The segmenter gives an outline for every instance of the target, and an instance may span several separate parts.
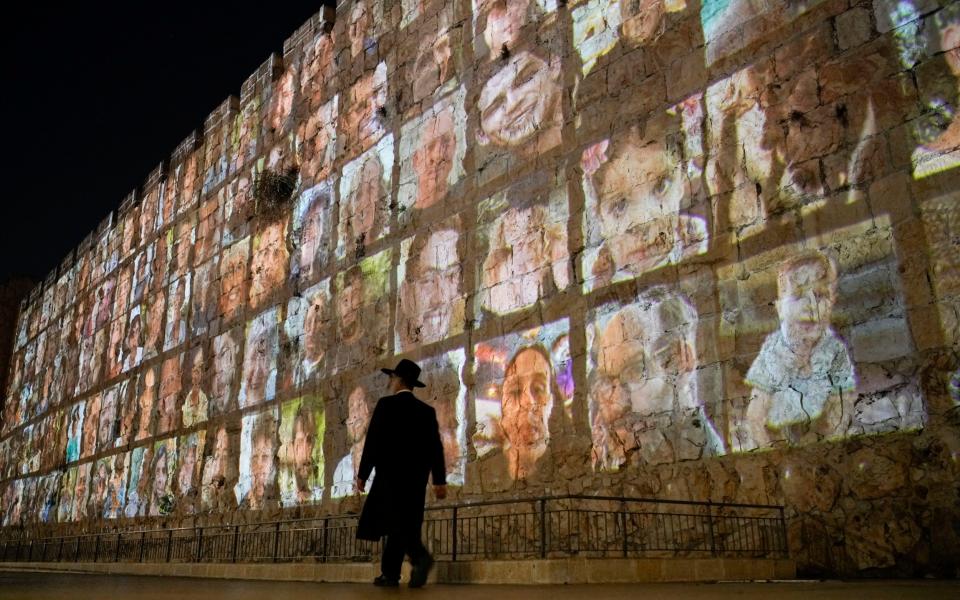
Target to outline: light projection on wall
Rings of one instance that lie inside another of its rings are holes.
[[[242,87],[240,100],[221,104],[206,139],[190,138],[28,298],[16,323],[0,433],[0,509],[5,526],[182,517],[256,511],[333,511],[350,504],[367,424],[387,381],[378,369],[409,357],[423,366],[421,398],[436,410],[453,493],[472,496],[529,490],[560,477],[619,482],[688,461],[814,446],[922,429],[960,403],[955,364],[943,378],[946,392],[931,392],[927,355],[956,347],[960,263],[956,257],[960,15],[956,3],[943,7],[912,0],[876,0],[862,7],[869,40],[838,34],[840,5],[814,0],[779,4],[749,0],[484,0],[380,2],[350,2],[331,32],[305,30]],[[271,206],[261,192],[267,172],[293,174],[290,200]]]

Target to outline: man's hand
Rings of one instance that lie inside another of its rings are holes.
[[[356,492],[359,496],[365,492],[366,481],[364,480],[357,479],[356,482]]]
[[[436,499],[441,500],[445,499],[447,496],[447,489],[446,485],[434,485],[433,488]]]

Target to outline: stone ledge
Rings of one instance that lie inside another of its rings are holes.
[[[438,562],[430,578],[431,582],[448,583],[502,584],[546,584],[700,582],[728,580],[779,580],[796,578],[795,561],[779,559],[689,558],[590,559],[566,558],[516,561],[478,561]],[[367,583],[378,573],[377,565],[370,563],[303,563],[257,564],[207,563],[200,564],[172,563],[0,563],[0,570],[217,578],[259,580]],[[409,564],[404,563],[404,579],[409,578]]]

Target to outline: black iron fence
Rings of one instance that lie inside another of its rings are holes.
[[[788,555],[784,514],[782,506],[568,495],[519,500],[505,500],[427,507],[423,531],[426,544],[439,561],[570,557],[726,556],[784,558]],[[357,515],[341,515],[318,518],[245,524],[85,534],[31,539],[21,533],[0,538],[0,562],[222,562],[369,561],[379,556],[381,544],[356,540]]]

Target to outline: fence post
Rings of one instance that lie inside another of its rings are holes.
[[[547,539],[546,516],[546,499],[542,497],[539,501],[540,509],[540,527],[541,549],[541,558],[546,558],[547,550]]]
[[[75,555],[74,562],[79,562],[80,544],[80,538],[79,535],[76,539]]]
[[[120,550],[121,547],[122,533],[118,533],[117,538],[117,543],[115,555],[115,561],[113,562],[119,562]]]
[[[281,523],[278,521],[275,528],[274,545],[273,561],[278,563],[279,547],[279,543],[280,527]]]
[[[458,510],[457,506],[453,506],[452,527],[452,561],[457,561],[458,541]]]
[[[30,541],[29,548],[27,556],[27,562],[32,562],[33,558],[33,553],[34,541],[32,538]]]
[[[785,558],[789,556],[789,549],[787,539],[787,530],[783,506],[779,506],[778,509],[780,521],[781,537],[781,546],[782,556]]]
[[[238,550],[239,536],[239,525],[234,525],[234,540],[232,554],[232,559],[235,564],[237,561]]]
[[[625,559],[628,555],[628,541],[627,526],[626,511],[622,509],[619,514],[620,525],[622,533],[622,554]]]
[[[141,532],[140,546],[139,555],[139,562],[142,563],[144,562],[145,538],[146,532],[145,530]]]
[[[708,499],[707,503],[708,519],[708,531],[712,557],[713,556],[717,556],[717,552],[715,536],[714,523],[712,507],[712,502]]]
[[[99,549],[100,541],[100,534],[98,533],[95,538],[95,550],[93,560],[95,564],[98,560]]]
[[[322,545],[321,562],[326,562],[328,558],[329,527],[329,517],[325,517],[323,520],[323,528]]]
[[[57,562],[61,562],[64,543],[65,538],[61,536],[60,541],[57,558]]]
[[[196,557],[195,562],[199,563],[202,562],[202,554],[203,532],[203,527],[198,528]]]
[[[170,563],[172,554],[172,545],[173,529],[169,529],[168,532],[167,550],[166,557],[166,562]]]

